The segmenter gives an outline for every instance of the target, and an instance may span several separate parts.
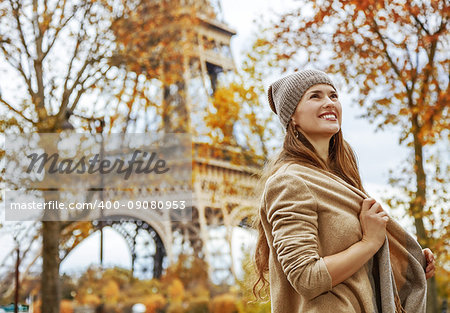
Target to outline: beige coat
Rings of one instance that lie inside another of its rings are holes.
[[[375,296],[372,269],[372,259],[347,280],[333,287],[330,275],[323,260],[324,256],[335,254],[344,250],[363,238],[359,220],[359,214],[362,202],[366,195],[336,176],[327,172],[296,164],[285,164],[267,180],[261,203],[260,214],[262,223],[270,249],[269,264],[269,275],[272,309],[273,313],[343,312],[347,313],[358,312],[378,312],[377,306],[385,308]]]

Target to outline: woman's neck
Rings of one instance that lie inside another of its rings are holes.
[[[325,162],[326,163],[328,162],[329,148],[329,143],[331,138],[323,138],[325,137],[317,138],[311,138],[305,135],[305,136],[308,140],[313,146],[317,153]]]
[[[316,151],[321,158],[326,162],[328,162],[329,146],[329,139],[328,141],[320,142],[321,143],[314,142],[312,143]]]

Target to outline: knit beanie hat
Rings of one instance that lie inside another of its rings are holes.
[[[285,130],[291,117],[295,111],[298,104],[305,92],[311,87],[318,84],[326,84],[330,85],[335,89],[334,84],[327,74],[321,71],[312,69],[308,69],[297,72],[280,79],[271,84],[268,90],[268,98],[270,106],[273,112],[277,114]]]

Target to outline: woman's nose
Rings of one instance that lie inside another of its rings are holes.
[[[335,108],[335,104],[334,101],[327,96],[325,98],[325,102],[323,106],[324,108],[328,108],[330,107]]]

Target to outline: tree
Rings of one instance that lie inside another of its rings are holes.
[[[431,147],[439,142],[445,141],[449,125],[448,110],[450,81],[449,76],[450,62],[448,57],[449,43],[448,39],[449,13],[449,2],[444,0],[418,1],[392,1],[370,0],[361,1],[347,0],[325,0],[316,2],[299,1],[298,9],[282,15],[272,28],[273,39],[266,43],[282,52],[276,56],[286,67],[296,68],[309,62],[316,64],[320,62],[322,69],[342,76],[350,89],[357,90],[356,100],[366,109],[365,117],[381,129],[395,125],[401,128],[400,142],[411,149],[412,157],[408,165],[413,179],[408,191],[410,195],[407,206],[409,214],[413,218],[417,236],[421,244],[432,248],[448,241],[448,228],[434,238],[432,215],[426,213],[437,209],[430,201],[430,187],[427,178],[424,154],[432,151]],[[435,280],[431,278],[429,282],[428,312],[437,312]],[[445,184],[441,181],[438,185],[441,189],[445,189]],[[441,257],[439,261],[448,262]]]
[[[5,123],[16,125],[20,131],[43,133],[59,132],[65,128],[72,113],[79,109],[82,98],[94,89],[108,74],[112,67],[108,62],[114,51],[114,38],[109,30],[111,22],[110,6],[100,1],[27,1],[9,0],[0,2],[0,55],[7,65],[3,70],[6,70],[11,81],[18,81],[16,88],[11,88],[10,83],[2,79],[2,87],[8,86],[7,93],[0,93],[0,102],[2,106],[2,129]],[[61,222],[42,222],[43,252],[42,293],[42,313],[59,312],[60,289],[59,284],[59,249]]]
[[[128,132],[133,124],[136,132],[139,119],[142,115],[146,126],[149,122],[147,113],[151,105],[162,111],[164,128],[174,129],[172,119],[176,120],[168,104],[157,107],[150,99],[148,92],[150,79],[156,77],[166,83],[178,82],[183,45],[174,44],[181,35],[180,28],[187,23],[191,10],[181,12],[177,6],[164,2],[158,6],[140,5],[141,1],[104,0],[100,1],[76,0],[66,1],[62,0],[46,1],[31,0],[26,1],[10,0],[0,2],[0,56],[5,62],[2,68],[18,86],[12,87],[11,82],[1,79],[0,89],[0,106],[3,114],[0,119],[0,129],[10,132],[56,133],[76,125],[79,131],[96,132],[107,132],[113,130]],[[59,312],[59,265],[61,260],[60,249],[66,243],[60,234],[70,223],[52,222],[42,222],[43,251],[42,294],[43,312]],[[165,87],[168,94],[166,100],[172,95],[173,88]],[[169,21],[174,22],[178,27],[164,27]],[[95,105],[90,105],[88,101],[96,98]],[[158,62],[165,55],[164,63]],[[176,75],[168,75],[173,71]]]

